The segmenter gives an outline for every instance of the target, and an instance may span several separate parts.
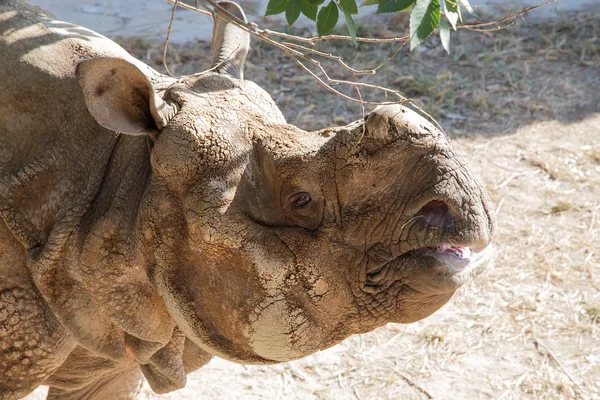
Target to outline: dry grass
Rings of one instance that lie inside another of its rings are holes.
[[[414,54],[403,53],[376,77],[381,84],[399,87],[437,117],[450,135],[470,135],[456,140],[483,179],[498,209],[499,227],[495,242],[498,249],[497,264],[459,292],[449,304],[429,319],[410,325],[389,325],[371,333],[350,338],[338,346],[299,361],[268,367],[246,367],[219,360],[189,376],[186,389],[159,398],[180,399],[429,399],[551,399],[600,398],[600,113],[600,57],[600,15],[587,13],[537,24],[526,24],[490,36],[463,32],[453,38],[453,53],[448,58],[435,42]],[[247,75],[273,95],[289,121],[309,130],[360,118],[360,107],[327,94],[296,69],[282,54],[255,42],[247,67]],[[169,68],[176,74],[192,73],[209,67],[209,45],[205,43],[171,48]],[[355,66],[386,60],[392,50],[362,46],[357,54],[349,47],[338,47]],[[160,44],[137,40],[124,40],[124,47],[160,69],[161,53]],[[394,27],[407,25],[391,18],[365,34],[397,34]],[[159,399],[145,385],[136,397],[140,399]]]

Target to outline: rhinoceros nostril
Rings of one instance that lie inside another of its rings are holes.
[[[433,213],[438,214],[444,214],[448,212],[448,207],[445,202],[437,200],[433,200],[424,205],[419,211],[418,214],[422,214],[424,215]]]
[[[423,206],[416,214],[427,226],[443,227],[451,221],[451,217],[448,206],[445,202],[437,200],[432,200]]]

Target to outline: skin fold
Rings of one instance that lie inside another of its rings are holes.
[[[113,42],[92,31],[54,19],[44,11],[18,0],[1,0],[0,5],[0,399],[20,398],[41,385],[50,385],[49,399],[125,398],[142,374],[158,394],[185,387],[186,375],[216,356],[244,364],[271,364],[300,358],[334,345],[353,334],[368,332],[389,322],[408,323],[430,316],[451,298],[455,290],[489,265],[493,257],[491,242],[495,223],[490,202],[478,177],[451,146],[445,135],[416,113],[401,106],[385,106],[346,126],[308,132],[288,124],[268,94],[243,76],[243,65],[249,46],[248,34],[216,17],[211,70],[178,78],[163,76],[132,57]],[[471,250],[475,255],[465,268],[446,262],[449,256],[439,249],[451,248]],[[244,19],[242,10],[235,3],[221,2],[224,8]]]

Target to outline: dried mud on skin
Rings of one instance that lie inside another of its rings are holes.
[[[164,396],[155,395],[145,383],[133,397],[137,399],[344,399],[546,399],[600,398],[600,14],[571,14],[539,24],[529,23],[492,34],[461,33],[453,37],[452,55],[446,56],[434,39],[420,53],[403,53],[375,78],[379,84],[398,87],[436,117],[482,177],[498,210],[499,227],[495,241],[498,251],[497,264],[457,293],[450,303],[428,319],[411,325],[390,324],[369,334],[352,337],[336,347],[298,361],[268,367],[242,366],[219,360],[188,376],[187,388]],[[344,124],[361,117],[361,108],[326,93],[275,50],[254,42],[245,75],[273,95],[289,121],[309,130],[332,124]],[[209,44],[203,43],[169,49],[169,69],[177,75],[203,71],[210,63]],[[128,39],[121,44],[139,58],[161,70],[162,43]],[[368,60],[385,60],[391,53],[362,45],[357,55],[345,47],[338,47],[355,65]],[[404,21],[391,20],[362,35],[397,35],[392,26],[408,26]],[[29,398],[42,398],[44,388]]]

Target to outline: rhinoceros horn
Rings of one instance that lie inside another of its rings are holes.
[[[248,53],[250,40],[248,32],[231,23],[227,22],[221,10],[215,8],[212,48],[212,63],[211,67],[221,74],[225,74],[235,78],[243,79],[243,68],[247,53]],[[222,9],[245,22],[247,21],[244,13],[241,7],[235,3],[227,1],[222,1],[217,3]]]

